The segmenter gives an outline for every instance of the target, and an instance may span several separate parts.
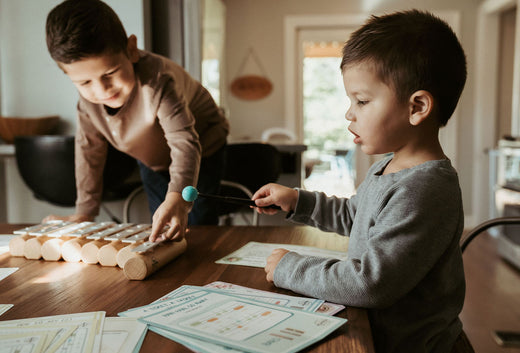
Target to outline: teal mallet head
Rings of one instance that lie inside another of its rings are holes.
[[[182,197],[185,201],[190,202],[192,202],[196,200],[198,196],[198,192],[196,188],[192,186],[188,186],[184,188],[182,192]]]
[[[195,187],[191,186],[188,186],[183,189],[182,194],[183,199],[188,202],[192,202],[196,200],[199,196],[205,198],[215,200],[220,202],[224,202],[242,205],[256,207],[255,201],[248,199],[239,198],[227,196],[213,195],[209,194],[199,193]],[[266,206],[267,208],[280,209],[280,207],[275,205],[269,205],[271,206]]]

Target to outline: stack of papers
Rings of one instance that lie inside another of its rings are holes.
[[[5,321],[0,321],[0,352],[49,353],[57,352],[62,353],[131,353],[138,352],[142,344],[147,328],[145,324],[139,322],[135,319],[115,317],[105,319],[105,311],[93,312]]]
[[[149,325],[149,329],[199,352],[213,353],[248,352],[296,352],[322,339],[344,324],[348,320],[314,312],[322,305],[324,301],[308,298],[292,298],[273,294],[269,296],[264,295],[264,300],[258,300],[262,295],[259,290],[254,293],[244,294],[244,287],[231,285],[226,289],[214,289],[219,286],[227,286],[222,282],[217,282],[206,287],[190,286],[183,286],[154,302],[148,305],[119,313],[123,317],[133,317]],[[279,296],[278,305],[268,303],[277,300],[275,296]],[[304,310],[292,308],[294,304]]]

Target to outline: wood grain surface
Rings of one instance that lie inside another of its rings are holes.
[[[277,288],[265,280],[265,271],[261,268],[218,264],[214,262],[251,241],[274,243],[290,243],[314,246],[338,250],[347,248],[348,238],[306,227],[281,226],[269,227],[225,227],[193,226],[187,236],[187,251],[143,281],[131,281],[126,278],[121,268],[61,261],[28,260],[22,257],[12,257],[7,253],[0,256],[0,267],[20,267],[17,271],[0,282],[0,303],[15,305],[1,316],[0,320],[6,320],[94,311],[105,311],[107,316],[116,316],[120,312],[139,306],[148,304],[182,285],[203,285],[215,281],[224,281],[239,285],[291,295],[295,293]],[[365,309],[348,308],[336,316],[345,317],[350,321],[325,339],[306,349],[305,352],[333,353],[338,352],[374,352],[370,328]],[[190,352],[190,350],[149,330],[140,352]],[[14,225],[0,224],[0,233],[7,234],[26,225]]]

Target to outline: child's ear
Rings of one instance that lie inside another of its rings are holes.
[[[128,37],[127,44],[127,54],[129,58],[132,63],[136,63],[139,59],[139,52],[137,46],[137,40],[136,36],[132,34]]]
[[[409,104],[410,102],[410,123],[415,126],[418,125],[427,118],[432,113],[434,101],[431,93],[425,90],[420,90],[413,93],[410,97]]]

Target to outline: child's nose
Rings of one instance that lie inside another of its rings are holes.
[[[101,85],[102,85],[104,90],[107,90],[111,88],[112,86],[112,81],[108,78],[103,78],[101,81]]]
[[[353,121],[355,119],[354,115],[351,110],[352,109],[348,109],[345,115],[346,120],[351,121]]]
[[[98,81],[97,87],[96,87],[98,92],[102,94],[103,93],[110,89],[112,85],[110,81],[105,79],[103,79]]]

